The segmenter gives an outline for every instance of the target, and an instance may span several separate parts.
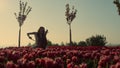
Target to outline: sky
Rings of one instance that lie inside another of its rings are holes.
[[[71,9],[74,5],[77,10],[76,18],[73,21],[71,25],[72,27],[72,41],[76,41],[77,42],[81,41],[85,41],[85,39],[97,34],[99,35],[103,35],[105,36],[108,43],[109,44],[120,44],[120,33],[119,29],[120,23],[120,16],[118,15],[117,8],[113,3],[113,0],[21,0],[24,2],[28,2],[28,5],[32,7],[32,10],[27,17],[22,27],[21,40],[21,46],[25,46],[29,43],[33,44],[34,42],[27,37],[27,33],[30,32],[36,32],[40,26],[44,26],[47,30],[48,29],[47,39],[48,39],[54,43],[58,43],[60,44],[62,42],[66,43],[69,42],[69,28],[67,22],[66,24],[66,19],[65,14],[66,8],[65,6],[67,3],[71,5],[70,6]],[[9,46],[18,46],[18,35],[19,25],[14,15],[15,11],[17,14],[19,11],[19,0],[0,0],[0,47]],[[34,37],[33,35],[32,37]]]

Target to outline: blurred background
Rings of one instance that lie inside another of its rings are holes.
[[[69,42],[69,31],[68,26],[65,15],[66,8],[65,6],[68,2],[70,5],[70,9],[74,5],[78,12],[77,11],[76,18],[73,20],[72,25],[72,41],[74,41],[78,42],[84,40],[89,37],[93,35],[99,34],[105,36],[109,44],[115,45],[120,44],[120,33],[119,29],[120,23],[120,16],[118,15],[117,8],[113,3],[113,0],[21,0],[24,2],[28,2],[28,5],[32,7],[32,10],[25,21],[22,27],[21,40],[21,46],[25,46],[29,43],[33,44],[34,42],[27,37],[26,33],[31,32],[37,31],[40,26],[44,26],[47,30],[48,28],[48,33],[47,38],[54,43],[58,43],[60,44],[62,42],[66,43]],[[19,13],[19,0],[0,0],[0,47],[11,46],[18,46],[18,35],[19,25],[14,15],[15,12]]]

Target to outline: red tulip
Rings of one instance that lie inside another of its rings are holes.
[[[55,61],[61,64],[63,64],[64,63],[62,59],[60,58],[62,57],[57,57],[56,56]]]
[[[41,65],[41,59],[40,58],[36,58],[35,60],[36,64]]]
[[[109,68],[119,68],[120,64],[120,56],[119,58],[120,52],[120,47],[105,47],[89,46],[85,47],[77,46],[51,46],[44,50],[40,48],[23,47],[17,48],[19,47],[12,47],[0,49],[0,68],[11,68],[9,67],[16,68],[34,68],[40,68],[38,67],[48,68],[52,67],[53,68],[62,68],[66,67],[71,68],[87,68],[89,66],[89,62],[87,65],[87,61],[89,59],[91,59],[92,62],[96,63],[96,65],[98,64],[97,68],[100,68],[109,66]],[[85,61],[86,63],[84,63]]]
[[[0,56],[0,61],[2,64],[5,60],[5,57],[4,56]]]
[[[0,56],[5,56],[5,53],[4,52],[0,52]]]
[[[106,49],[101,51],[103,55],[109,55],[110,51],[109,49]]]
[[[71,59],[67,59],[66,62],[66,64],[69,64],[71,61]]]
[[[20,58],[22,59],[17,60],[17,62],[19,66],[19,67],[24,68],[28,65],[25,64],[27,63],[27,59],[23,58]]]
[[[73,62],[77,63],[78,59],[76,56],[73,56],[72,59]]]
[[[47,53],[47,57],[54,58],[54,54],[55,55],[53,52],[49,52],[49,50]]]
[[[80,67],[81,68],[87,68],[87,64],[85,63],[83,63],[79,65]]]
[[[67,64],[67,68],[73,68],[74,66],[75,65],[71,62],[72,63]]]
[[[60,58],[62,57],[59,57],[55,58],[55,60],[58,66],[58,68],[64,68],[64,63],[62,59]]]
[[[119,61],[120,61],[120,57],[116,55],[115,55],[113,59],[113,62],[116,63]]]
[[[27,54],[23,55],[23,58],[28,59],[29,54],[25,53]]]
[[[13,62],[12,61],[8,61],[6,64],[6,68],[15,68],[15,66]]]
[[[5,68],[4,65],[5,64],[0,63],[0,68]]]
[[[43,67],[47,66],[45,64],[45,59],[43,57],[41,60],[41,66]]]
[[[35,68],[35,62],[33,61],[28,61],[27,66],[27,68]]]
[[[110,65],[110,68],[115,68],[115,65]]]
[[[103,67],[106,66],[106,62],[107,64],[110,60],[111,59],[110,56],[102,55],[104,56],[101,56],[99,61],[98,64],[99,65]]]
[[[13,51],[11,55],[11,59],[15,62],[21,57],[20,54],[20,52],[18,51]]]
[[[77,65],[75,65],[74,68],[79,68],[79,66]]]
[[[67,58],[66,54],[65,56],[64,54],[62,58],[64,59],[62,60],[64,60],[68,59]]]
[[[49,67],[53,68],[53,59],[47,58],[45,61],[45,66],[46,64],[45,68],[49,68]]]
[[[98,65],[97,68],[102,68],[102,66]]]
[[[53,68],[58,68],[58,63],[55,61],[53,61]]]
[[[120,62],[117,62],[115,66],[115,68],[120,68]]]
[[[83,55],[84,57],[85,58],[88,59],[86,58],[91,58],[91,53],[86,53]]]

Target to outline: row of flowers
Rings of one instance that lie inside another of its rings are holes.
[[[92,46],[83,47],[81,46],[51,46],[45,49],[39,48],[23,47],[18,48],[18,47],[1,48],[0,51],[0,68],[120,68],[120,47],[108,47]]]

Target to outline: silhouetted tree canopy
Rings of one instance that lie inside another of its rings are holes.
[[[79,43],[78,41],[78,46],[87,46],[87,43],[84,41],[80,41]]]
[[[118,8],[118,12],[120,16],[120,5],[119,0],[114,0],[113,2],[116,6]]]
[[[77,44],[78,43],[74,41],[73,43],[72,41],[72,46],[76,46]]]
[[[86,39],[86,41],[87,45],[96,46],[104,46],[107,42],[106,41],[106,37],[103,35],[95,35],[97,36],[93,36]]]

